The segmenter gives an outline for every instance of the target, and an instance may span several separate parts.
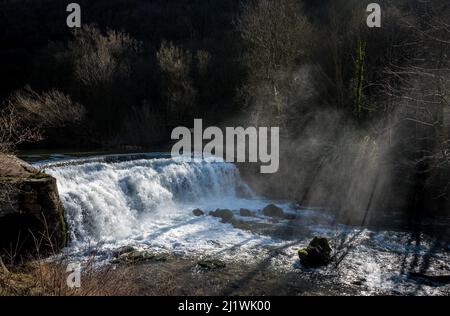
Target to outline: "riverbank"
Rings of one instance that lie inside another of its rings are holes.
[[[148,256],[143,260],[113,263],[100,267],[88,264],[82,269],[79,288],[71,288],[67,286],[68,273],[64,262],[52,262],[36,261],[16,268],[13,272],[0,271],[0,295],[79,295],[83,296],[96,295],[183,296],[322,296],[377,295],[421,295],[424,287],[442,288],[434,295],[450,296],[450,288],[444,284],[411,276],[411,282],[416,282],[416,286],[406,293],[399,288],[373,290],[367,284],[367,275],[362,275],[351,283],[342,282],[342,275],[349,271],[337,267],[334,274],[323,274],[328,268],[306,269],[297,264],[291,271],[280,270],[273,267],[270,261],[279,255],[276,250],[270,258],[252,264],[229,262],[203,257],[184,257],[171,254],[154,256]]]
[[[302,207],[292,201],[274,200],[255,195],[241,176],[236,166],[219,160],[186,161],[157,153],[150,154],[101,156],[60,161],[47,161],[36,165],[57,179],[60,198],[66,211],[70,244],[60,253],[55,253],[45,266],[45,274],[27,266],[5,266],[24,283],[23,289],[35,289],[36,282],[47,278],[35,278],[41,274],[55,276],[58,286],[54,291],[51,286],[39,286],[29,295],[49,295],[59,290],[64,295],[117,295],[114,284],[122,284],[127,290],[125,294],[148,295],[378,295],[449,295],[450,284],[445,280],[450,273],[450,249],[446,235],[432,236],[421,230],[406,230],[382,227],[363,227],[341,222],[335,213],[318,208]],[[332,249],[330,264],[319,268],[306,268],[299,260],[299,249],[306,246],[317,235],[326,236]],[[67,289],[68,264],[81,264],[81,289]]]
[[[0,269],[0,295],[33,295],[37,296],[60,295],[129,295],[152,296],[166,295],[185,296],[212,296],[221,295],[229,296],[302,295],[356,295],[361,293],[361,289],[354,285],[349,285],[336,284],[332,281],[313,272],[305,273],[300,270],[296,272],[286,273],[274,271],[270,266],[264,263],[253,265],[231,263],[223,264],[219,261],[209,261],[204,259],[184,258],[176,256],[168,256],[136,263],[117,264],[95,269],[90,265],[83,270],[79,288],[69,288],[66,282],[68,274],[63,263],[51,263],[40,261],[33,262],[17,267],[11,272]]]

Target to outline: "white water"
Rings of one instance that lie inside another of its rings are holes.
[[[253,234],[234,228],[230,225],[221,223],[219,219],[209,216],[195,217],[192,213],[193,208],[201,208],[207,212],[220,208],[229,208],[235,210],[244,207],[254,210],[261,209],[268,204],[264,200],[254,198],[252,192],[241,179],[237,168],[233,165],[213,158],[202,161],[192,161],[182,158],[173,159],[167,158],[143,159],[119,162],[107,162],[99,157],[89,160],[40,165],[50,174],[57,178],[60,196],[65,208],[72,249],[79,250],[100,245],[105,249],[115,248],[122,245],[133,245],[150,247],[189,255],[222,252],[241,243],[241,249],[251,250],[258,246],[272,244],[272,238]]]
[[[60,195],[65,208],[71,241],[68,251],[75,256],[84,254],[88,248],[95,247],[105,259],[111,258],[111,250],[126,245],[189,256],[214,255],[223,259],[250,263],[263,259],[274,249],[282,249],[277,256],[271,259],[273,268],[282,271],[300,271],[296,252],[299,246],[305,246],[313,235],[320,234],[327,236],[337,243],[337,237],[348,236],[359,233],[359,229],[334,224],[331,216],[317,210],[292,210],[287,202],[275,202],[287,212],[295,213],[300,220],[294,223],[304,226],[304,232],[286,239],[270,233],[253,233],[235,228],[230,224],[221,223],[219,219],[211,216],[194,217],[192,209],[200,208],[207,212],[219,208],[234,209],[237,218],[263,224],[270,224],[277,230],[282,230],[291,225],[287,220],[276,222],[260,214],[260,210],[271,201],[256,197],[242,180],[236,167],[232,164],[215,159],[192,162],[182,158],[175,159],[169,158],[142,157],[136,160],[98,158],[42,164],[38,165],[57,179]],[[408,233],[376,232],[364,230],[357,238],[353,249],[342,263],[338,270],[322,269],[320,273],[335,278],[344,283],[349,284],[364,278],[362,289],[368,293],[380,291],[421,294],[437,294],[450,291],[448,286],[442,287],[419,285],[406,278],[407,271],[401,271],[413,263],[420,266],[421,262],[417,258],[427,253],[433,246],[433,241],[423,237],[420,245],[407,245],[411,239]],[[448,269],[449,252],[437,252],[432,255],[433,269]],[[238,213],[239,208],[246,208],[255,211],[256,215],[250,218],[239,218]]]

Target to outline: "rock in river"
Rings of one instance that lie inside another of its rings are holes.
[[[131,264],[148,261],[166,261],[168,258],[168,256],[164,254],[160,253],[155,253],[150,251],[146,251],[135,250],[121,254],[116,260],[113,260],[113,263],[126,263]]]
[[[196,216],[202,216],[204,215],[204,211],[200,210],[202,209],[196,208],[198,209],[195,209],[191,212]]]
[[[273,204],[268,204],[262,211],[263,215],[270,217],[283,218],[284,216],[284,214],[283,209]]]
[[[210,212],[210,215],[216,217],[218,217],[222,219],[222,222],[226,222],[224,223],[230,222],[234,215],[232,211],[227,209],[217,209],[214,211]]]
[[[326,265],[330,262],[331,258],[331,248],[327,239],[327,238],[319,236],[315,236],[308,246],[304,248],[299,248],[298,253],[301,264],[307,267],[316,267]]]
[[[240,214],[240,216],[245,217],[250,217],[254,215],[252,211],[248,210],[250,209],[241,208],[239,212]]]
[[[119,257],[124,254],[132,252],[136,250],[133,246],[123,246],[113,251],[114,258],[115,257]]]

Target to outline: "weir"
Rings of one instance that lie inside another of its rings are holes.
[[[128,156],[110,156],[43,164],[42,168],[57,179],[62,202],[66,210],[66,220],[69,225],[70,238],[74,241],[81,241],[89,239],[98,240],[114,238],[124,238],[146,228],[143,221],[156,219],[162,215],[179,214],[186,205],[219,198],[235,199],[238,194],[251,196],[251,190],[241,179],[238,170],[235,165],[213,158],[193,161],[182,158],[152,158],[143,154]]]
[[[352,246],[338,266],[341,273],[337,276],[329,275],[330,270],[324,269],[321,274],[343,284],[364,283],[369,292],[388,291],[394,290],[406,293],[416,287],[409,277],[408,270],[398,273],[398,267],[423,252],[433,251],[433,268],[448,262],[448,252],[436,250],[434,240],[422,236],[420,247],[410,246],[411,235],[407,232],[385,231],[375,231],[337,224],[332,214],[316,209],[292,209],[289,201],[275,201],[256,196],[242,179],[236,165],[211,157],[203,160],[179,157],[172,158],[160,153],[145,154],[133,154],[113,155],[43,163],[37,165],[56,178],[70,236],[70,243],[66,250],[70,257],[80,261],[88,259],[95,248],[98,262],[110,262],[120,247],[132,247],[139,250],[191,258],[213,257],[229,262],[244,264],[257,264],[269,258],[276,269],[298,273],[298,266],[292,264],[298,256],[297,250],[307,244],[313,236],[320,235],[327,237],[335,248],[334,240],[353,240]],[[275,219],[267,217],[262,211],[271,202],[283,209],[287,217]],[[228,222],[213,216],[217,207],[231,214],[234,222]],[[441,289],[434,287],[423,287],[425,293],[439,293]],[[194,209],[202,209],[201,215],[195,215]],[[273,258],[274,248],[278,255]],[[241,208],[248,211],[242,213]]]

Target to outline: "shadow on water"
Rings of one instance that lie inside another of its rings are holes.
[[[436,258],[436,254],[442,251],[444,241],[442,238],[443,235],[438,234],[434,236],[432,244],[423,255],[421,252],[421,248],[428,245],[422,240],[424,234],[421,221],[420,220],[414,223],[413,232],[409,234],[409,237],[406,244],[406,252],[402,260],[400,272],[400,276],[405,276],[409,279],[407,280],[415,283],[414,289],[410,291],[409,295],[416,295],[420,293],[425,285],[432,286],[442,286],[450,283],[450,273],[448,270],[446,275],[435,274],[432,268],[432,260]]]

